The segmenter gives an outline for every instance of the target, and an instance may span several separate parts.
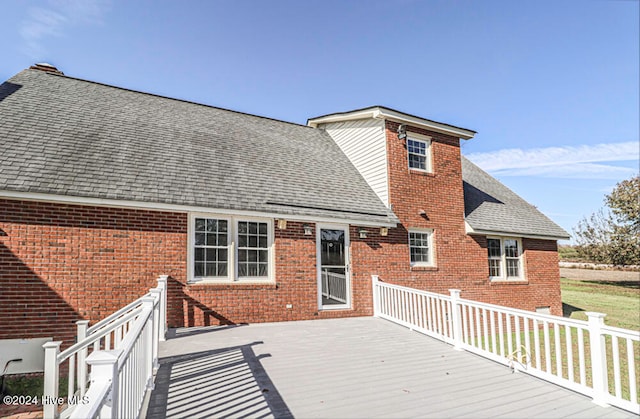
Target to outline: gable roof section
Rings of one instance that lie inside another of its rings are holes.
[[[326,132],[300,125],[115,87],[36,70],[24,70],[0,86],[0,192],[47,194],[61,196],[219,209],[249,211],[295,217],[317,217],[374,225],[395,225],[399,220],[380,200]]]
[[[387,107],[379,106],[370,107],[344,112],[330,114],[308,119],[307,126],[316,127],[321,124],[369,118],[373,118],[391,120],[396,122],[409,124],[413,126],[439,132],[463,139],[471,139],[476,133],[475,131],[427,119],[395,110]]]
[[[465,214],[469,234],[483,234],[510,235],[557,240],[570,238],[569,234],[539,211],[504,185],[462,156],[462,165],[465,206]]]

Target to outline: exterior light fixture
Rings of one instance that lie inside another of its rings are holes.
[[[406,124],[403,124],[399,125],[397,133],[398,135],[398,139],[401,140],[405,140],[407,136],[406,131]]]
[[[281,219],[279,219],[278,222],[278,229],[283,230],[285,230],[287,227],[287,220]]]
[[[304,235],[312,235],[313,233],[312,227],[308,224],[304,224],[303,227],[304,231]]]
[[[368,231],[364,229],[360,229],[359,232],[359,237],[363,239],[366,239],[368,234]]]
[[[388,234],[388,228],[386,227],[381,227],[380,230],[380,235],[383,236],[387,236]]]

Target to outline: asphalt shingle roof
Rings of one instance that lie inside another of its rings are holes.
[[[0,86],[0,190],[143,202],[271,213],[283,216],[309,216],[378,224],[395,224],[400,220],[384,205],[329,135],[323,130],[223,109],[115,87],[33,69],[21,72]],[[466,220],[474,230],[552,237],[568,237],[567,233],[528,203],[463,157],[462,161]]]
[[[515,235],[569,238],[569,234],[539,211],[533,206],[517,195],[508,188],[464,157],[462,158],[463,185],[465,198],[465,214],[467,223],[476,231],[488,231]]]
[[[399,220],[381,201],[327,133],[318,129],[169,98],[137,92],[37,70],[29,69],[21,72],[0,86],[0,190],[195,206],[220,209],[257,211],[288,215],[318,216],[374,223],[395,223]]]

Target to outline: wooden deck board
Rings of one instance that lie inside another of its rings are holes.
[[[343,418],[378,417],[382,418],[425,417],[596,417],[627,418],[638,417],[619,409],[598,407],[586,397],[522,373],[512,374],[508,368],[464,351],[456,351],[451,346],[386,321],[374,318],[351,318],[247,325],[227,328],[221,327],[176,330],[174,337],[160,345],[161,365],[147,411],[147,418],[174,417],[260,417]]]

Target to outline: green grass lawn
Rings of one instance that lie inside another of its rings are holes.
[[[640,330],[640,284],[636,282],[590,282],[561,278],[562,299],[565,316],[575,319],[588,320],[584,312],[593,311],[607,314],[605,321],[606,325],[636,330]]]

